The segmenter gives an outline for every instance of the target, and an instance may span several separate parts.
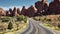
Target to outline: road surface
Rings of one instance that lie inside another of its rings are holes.
[[[41,23],[30,18],[27,20],[29,20],[28,25],[26,29],[23,29],[25,30],[18,34],[54,34],[51,30],[47,29],[46,28],[41,26],[41,25],[38,24]]]

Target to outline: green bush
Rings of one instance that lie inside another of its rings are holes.
[[[59,22],[60,20],[60,15],[58,18]]]
[[[35,17],[33,17],[33,19],[39,21],[37,20],[40,20]]]
[[[60,24],[58,24],[59,29],[60,28]]]
[[[5,18],[1,18],[2,22],[7,22],[11,19],[7,17],[6,17]]]
[[[17,16],[17,21],[21,21],[25,18],[23,16]]]
[[[13,24],[10,22],[9,21],[8,28],[9,29],[11,30],[13,28]]]
[[[51,21],[51,19],[46,19],[46,21]]]
[[[24,20],[24,22],[27,23],[27,17],[25,15]]]
[[[33,17],[34,20],[37,20],[35,19],[37,18]]]
[[[46,18],[43,19],[46,20]]]

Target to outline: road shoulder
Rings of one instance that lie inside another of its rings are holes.
[[[45,28],[51,31],[52,32],[54,33],[52,34],[58,34],[55,32],[56,31],[52,29],[46,26],[45,27],[42,23],[38,24]]]

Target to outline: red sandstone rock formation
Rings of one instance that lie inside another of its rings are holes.
[[[14,7],[12,14],[13,12],[13,16],[17,16],[18,15],[16,7]]]
[[[25,7],[24,5],[21,11],[21,14],[25,16],[27,16],[28,11]]]
[[[59,0],[55,0],[49,4],[49,12],[47,13],[52,14],[60,14],[60,1]]]
[[[21,9],[17,8],[17,12],[20,16],[21,12],[20,14],[20,10]]]
[[[10,16],[13,16],[13,10],[10,8],[9,7]]]
[[[35,12],[35,10],[33,6],[30,6],[28,9],[28,10],[27,14],[28,12],[27,16],[32,17],[34,16]]]
[[[43,1],[39,1],[35,3],[35,7],[37,8],[37,14],[40,15],[44,12],[44,14],[46,10],[47,12],[48,6],[47,1],[45,0],[41,0]]]
[[[0,16],[5,16],[6,15],[5,11],[1,8],[0,9]]]
[[[9,10],[12,14],[12,9],[10,8],[9,9]]]
[[[11,16],[11,15],[10,11],[6,11],[6,16]]]

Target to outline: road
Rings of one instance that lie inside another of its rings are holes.
[[[41,26],[42,25],[38,25],[41,23],[30,18],[27,20],[29,20],[28,25],[26,29],[23,29],[25,30],[18,34],[54,34],[52,31],[46,28]]]

